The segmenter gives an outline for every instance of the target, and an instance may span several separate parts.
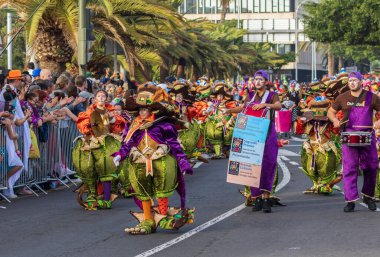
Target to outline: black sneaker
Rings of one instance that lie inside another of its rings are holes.
[[[363,198],[363,202],[366,204],[367,204],[369,210],[374,211],[378,210],[377,209],[376,203],[375,202],[372,198],[364,196]]]
[[[346,206],[344,208],[344,212],[354,212],[355,207],[355,203],[353,202],[348,202]]]
[[[271,211],[270,199],[269,201],[269,199],[263,199],[262,208],[263,212],[268,213],[272,212]]]
[[[254,212],[261,211],[262,209],[263,200],[261,198],[257,198],[253,206],[252,211]]]

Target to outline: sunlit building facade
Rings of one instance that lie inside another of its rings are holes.
[[[297,47],[299,50],[303,44],[310,45],[310,47],[304,47],[306,50],[299,52],[297,63],[293,62],[283,66],[281,70],[273,74],[272,78],[291,79],[296,78],[296,68],[298,71],[298,81],[310,81],[316,77],[321,77],[325,72],[325,64],[321,53],[316,51],[314,46],[314,51],[311,43],[307,37],[303,34],[302,11],[302,4],[306,0],[231,0],[227,11],[226,20],[238,20],[241,27],[247,30],[248,34],[244,38],[244,42],[269,42],[275,45],[273,50],[280,54],[284,54],[290,52],[295,52]],[[185,15],[187,19],[206,18],[215,22],[220,22],[222,9],[220,0],[184,0],[182,4],[179,8],[179,12]],[[296,43],[296,35],[298,35],[298,40]]]

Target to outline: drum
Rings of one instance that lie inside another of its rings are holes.
[[[252,109],[255,104],[254,103],[250,103],[243,109],[243,113],[246,115],[258,117],[265,118],[269,118],[269,109],[266,108],[258,110],[254,110]]]
[[[354,131],[350,132],[343,132],[341,136],[341,140],[342,144],[345,144],[349,146],[366,146],[371,145],[372,135],[372,133],[370,132]]]

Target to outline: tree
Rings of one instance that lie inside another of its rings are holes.
[[[226,16],[228,8],[230,1],[231,0],[222,0],[220,1],[222,9],[221,13],[221,17],[220,21],[223,22],[225,21]]]
[[[180,25],[182,19],[180,15],[163,1],[139,0],[89,0],[87,7],[94,11],[95,14],[92,20],[94,24],[94,32],[102,35],[116,42],[122,47],[129,70],[132,77],[134,76],[136,65],[143,69],[143,59],[138,55],[140,47],[146,47],[157,46],[160,41],[155,32],[161,27],[165,27],[169,33],[176,25]],[[43,68],[49,68],[58,73],[64,71],[66,63],[75,60],[75,53],[77,52],[78,26],[78,1],[74,0],[46,0],[32,17],[31,21],[26,24],[26,40],[33,49]],[[42,0],[11,0],[13,1],[0,0],[0,5],[7,3],[9,7],[14,8],[20,16],[20,21],[23,22],[33,13],[40,4]]]
[[[368,61],[370,57],[372,60],[380,58],[376,49],[380,41],[380,20],[377,14],[380,10],[380,2],[376,0],[350,1],[352,0],[322,0],[318,3],[310,2],[304,5],[307,14],[304,15],[305,33],[308,37],[314,41],[323,43],[328,45],[327,49],[328,63],[328,73],[333,76],[335,66],[334,62],[335,60],[334,56],[338,56],[339,70],[343,65],[344,59],[349,60],[349,59],[356,60],[355,62]]]
[[[23,70],[25,65],[24,63],[25,59],[25,38],[22,32],[20,36],[19,36],[14,40],[12,45],[13,49],[12,53],[13,57],[13,69],[18,69]],[[7,33],[6,22],[6,20],[7,12],[3,10],[0,10],[0,36],[2,39],[4,49],[7,43],[6,38]],[[0,58],[0,70],[7,67],[7,52],[6,50]],[[20,24],[15,23],[14,27],[18,27]]]

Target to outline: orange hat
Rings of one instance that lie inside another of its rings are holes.
[[[19,70],[12,70],[10,71],[9,72],[9,73],[7,77],[7,79],[12,80],[22,80],[25,78],[22,75],[21,71]]]

